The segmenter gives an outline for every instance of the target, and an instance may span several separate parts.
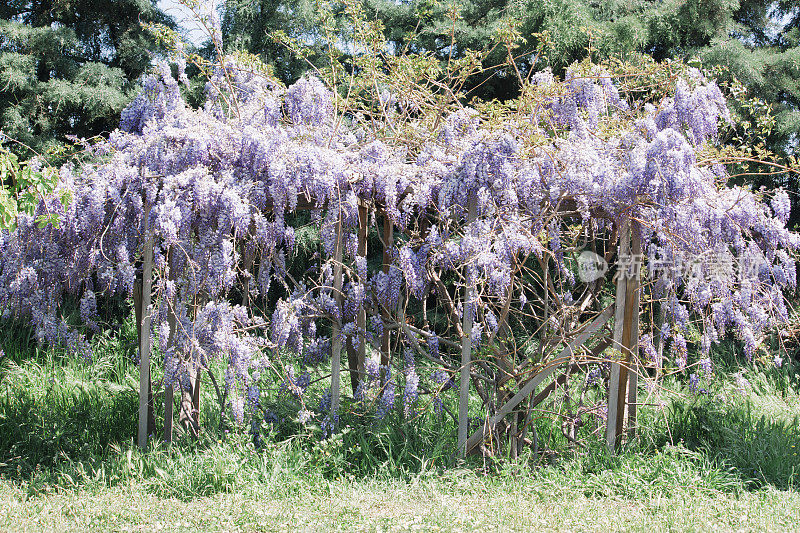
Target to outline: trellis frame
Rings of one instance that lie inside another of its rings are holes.
[[[470,305],[464,305],[462,322],[453,324],[460,337],[461,364],[459,370],[458,453],[463,455],[476,450],[493,427],[526,399],[533,399],[537,389],[563,367],[569,369],[575,360],[575,353],[614,318],[613,346],[622,354],[621,360],[612,362],[606,432],[606,442],[612,451],[620,444],[626,416],[628,420],[628,438],[632,437],[635,429],[638,375],[637,362],[639,300],[640,284],[638,278],[618,277],[615,304],[601,311],[589,325],[578,332],[559,355],[542,365],[525,379],[517,392],[495,412],[482,427],[468,436],[468,404],[470,384],[480,388],[480,381],[472,369],[472,350],[470,338],[473,319]],[[387,275],[392,267],[392,249],[394,245],[394,225],[379,204],[361,202],[358,207],[357,254],[366,258],[368,226],[371,213],[383,212],[383,225],[380,237],[383,247],[381,268]],[[139,445],[146,446],[147,435],[153,432],[152,397],[149,380],[150,334],[140,336],[140,360],[147,363],[140,375],[140,416]],[[353,394],[365,372],[366,347],[363,333],[366,329],[367,311],[362,307],[357,318],[357,340],[355,350],[348,350],[348,367]],[[640,229],[637,222],[624,216],[615,223],[615,233],[618,237],[617,257],[641,253]],[[331,403],[333,412],[337,413],[341,403],[341,324],[334,320],[331,359]],[[343,303],[343,226],[341,216],[336,221],[336,241],[333,260],[334,271],[333,292],[340,309]],[[153,239],[145,216],[143,276],[140,307],[150,309],[149,301],[152,284],[152,261]],[[165,417],[164,440],[169,443],[172,438],[172,390],[165,390]],[[380,343],[381,365],[388,365],[391,361],[391,328],[385,327]],[[192,390],[192,422],[198,423],[199,397],[197,390]],[[136,320],[140,332],[149,331],[150,314],[142,313]],[[308,196],[303,196],[296,209],[301,210],[319,208]],[[476,218],[477,211],[474,199],[467,207],[467,224]],[[378,312],[387,325],[392,324],[391,310],[382,309]],[[464,304],[472,300],[474,288],[464,285]],[[422,333],[413,331],[404,323],[398,328],[412,335]],[[440,291],[444,287],[440,279],[433,279]],[[559,207],[566,212],[570,203],[565,201]],[[551,385],[555,385],[566,376],[562,374]],[[174,324],[170,324],[172,342]],[[199,388],[198,375],[194,388]],[[551,293],[546,287],[545,298]],[[347,347],[353,343],[347,338]]]

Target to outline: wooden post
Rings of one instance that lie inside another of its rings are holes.
[[[142,305],[142,280],[137,278],[134,282],[133,289],[133,294],[135,319],[137,338],[137,347],[141,346],[142,332],[142,318],[143,314]],[[148,386],[148,391],[147,395],[148,399],[147,416],[148,423],[147,428],[147,435],[153,434],[155,430],[154,404],[152,392],[152,382]]]
[[[354,394],[358,383],[362,379],[364,379],[366,367],[366,354],[365,333],[367,324],[366,311],[362,303],[357,319],[358,335],[357,360],[357,377],[356,384],[353,389]],[[359,218],[358,247],[357,254],[366,261],[367,251],[368,215],[368,211],[367,206],[362,203],[359,207]],[[359,281],[366,284],[366,279]]]
[[[628,439],[633,438],[635,434],[637,413],[639,362],[638,352],[639,330],[640,282],[640,259],[642,250],[641,233],[638,221],[631,221],[631,250],[634,262],[633,271],[633,277],[628,278],[628,299],[630,303],[625,305],[631,309],[626,345],[628,365],[629,370],[627,406],[628,414],[628,427],[627,431]]]
[[[331,376],[331,414],[337,414],[340,406],[341,356],[342,341],[341,336],[341,325],[339,320],[334,320],[332,331]],[[337,219],[336,226],[336,237],[334,253],[334,298],[341,314],[342,311],[342,287],[343,283],[342,276],[342,221],[340,213]],[[340,210],[340,205],[336,207]]]
[[[151,206],[147,203],[144,210],[143,231],[143,276],[142,281],[141,304],[142,315],[140,331],[140,374],[138,444],[141,449],[145,449],[147,445],[148,433],[148,422],[150,411],[149,407],[151,403],[150,364],[150,328],[152,315],[151,302],[153,258],[153,236],[149,226]]]
[[[465,268],[465,280],[463,310],[462,341],[462,352],[459,393],[459,411],[457,444],[459,452],[462,457],[466,456],[468,431],[468,409],[470,374],[471,350],[471,335],[473,324],[472,308],[474,297],[474,289],[470,276]],[[472,198],[469,202],[467,217],[467,226],[475,220],[477,211],[476,199]]]
[[[621,224],[619,235],[616,305],[614,339],[614,347],[622,353],[621,360],[613,362],[609,386],[608,414],[606,430],[606,442],[612,452],[619,444],[624,428],[626,409],[628,413],[629,436],[635,427],[638,372],[635,368],[631,369],[638,354],[639,276],[641,245],[639,227],[626,218]]]
[[[629,219],[623,219],[618,234],[618,271],[616,283],[615,316],[613,348],[622,351],[627,284],[620,270],[620,259],[629,255]],[[620,387],[626,385],[626,381],[621,381],[622,366],[618,360],[611,363],[611,373],[609,381],[609,392],[607,408],[606,442],[608,447],[613,451],[617,443],[618,429],[618,421],[621,417],[619,406]],[[622,397],[624,398],[624,391]]]
[[[654,346],[657,358],[655,363],[656,369],[656,378],[660,377],[663,366],[663,347],[664,345],[662,333],[662,326],[666,320],[667,302],[663,299],[658,302],[658,313],[655,326],[654,339]]]
[[[393,224],[388,216],[384,216],[383,225],[383,246],[382,269],[385,275],[389,276],[391,265],[391,257],[390,252],[393,242]],[[381,342],[381,366],[388,366],[390,361],[390,333],[388,329],[384,327]],[[387,323],[390,317],[384,312],[384,323]]]

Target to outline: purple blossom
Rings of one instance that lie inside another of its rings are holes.
[[[394,408],[396,392],[395,391],[396,386],[394,380],[388,367],[383,367],[385,374],[385,382],[383,386],[383,390],[380,396],[377,408],[376,415],[377,419],[383,419]]]
[[[773,325],[789,319],[784,292],[796,288],[795,254],[800,238],[786,228],[791,201],[781,190],[768,203],[747,188],[720,186],[728,180],[724,166],[697,162],[701,144],[718,141],[718,123],[729,116],[719,89],[695,71],[662,103],[629,106],[608,73],[597,67],[572,67],[560,83],[549,73],[535,74],[535,85],[549,100],[528,116],[499,124],[484,122],[477,110],[466,108],[446,116],[439,131],[431,136],[421,109],[404,118],[396,112],[412,105],[403,94],[381,99],[387,112],[371,126],[357,112],[337,117],[334,96],[318,79],[304,78],[286,91],[229,57],[215,65],[202,109],[188,109],[166,64],[159,63],[121,117],[120,128],[101,144],[102,161],[59,169],[57,191],[42,199],[34,215],[20,214],[15,229],[0,231],[0,306],[4,319],[28,320],[42,345],[62,346],[88,357],[90,343],[66,320],[67,304],[80,298],[81,320],[94,329],[100,308],[111,297],[129,297],[140,271],[146,224],[155,240],[156,334],[164,351],[165,383],[186,383],[190,369],[222,366],[234,418],[259,423],[251,407],[261,392],[279,385],[307,404],[310,375],[286,366],[302,357],[303,365],[328,362],[332,339],[320,336],[331,322],[343,324],[343,336],[384,334],[383,311],[396,320],[400,304],[426,298],[432,270],[447,284],[438,300],[443,303],[462,275],[479,290],[469,307],[484,312],[470,334],[473,345],[499,330],[496,304],[518,287],[517,267],[526,256],[555,256],[559,274],[552,279],[567,306],[574,295],[565,254],[577,231],[604,238],[623,213],[648,222],[641,236],[647,250],[653,294],[668,310],[662,333],[679,368],[687,367],[686,338],[694,322],[704,321],[698,379],[708,379],[711,348],[727,331],[737,334],[749,359],[758,351],[758,341]],[[359,205],[379,205],[400,236],[391,246],[389,273],[369,272],[366,258],[357,254],[356,226]],[[288,270],[298,236],[291,217],[307,199],[312,205],[312,226],[319,228],[322,245],[295,287]],[[340,225],[347,274],[342,307],[334,299],[332,257]],[[413,362],[402,367],[403,411],[408,417],[418,403],[419,377]],[[394,409],[397,383],[387,368],[377,399],[379,419]],[[714,272],[706,251],[734,260],[742,274]],[[683,264],[699,259],[692,274],[654,268],[658,259]],[[408,120],[401,136],[383,136],[384,121]],[[57,212],[60,224],[39,229],[34,216]],[[283,290],[292,295],[275,304],[267,321],[262,306]],[[360,396],[378,387],[379,378],[369,369]],[[644,358],[655,360],[651,337],[644,335],[640,346]],[[360,310],[370,312],[369,331],[359,331],[355,322]],[[426,347],[433,358],[440,357],[439,336],[430,335]],[[179,316],[172,343],[166,317],[171,309]],[[328,413],[320,422],[332,432],[339,413]],[[532,310],[523,292],[511,311]],[[477,219],[466,224],[469,201],[477,203]],[[531,131],[547,140],[531,146]],[[422,232],[418,222],[426,218],[434,223]],[[409,339],[399,338],[397,350],[407,348]],[[248,299],[248,308],[228,303]],[[65,208],[60,194],[73,198]],[[453,330],[436,325],[441,336]],[[277,376],[269,368],[288,368]],[[603,127],[613,117],[614,128]]]
[[[432,334],[427,337],[427,343],[429,354],[433,359],[440,359],[439,346],[439,338],[436,334]]]
[[[771,201],[771,206],[775,217],[785,225],[788,221],[790,216],[791,204],[789,196],[785,190],[782,189],[776,192]]]
[[[710,358],[705,358],[699,361],[699,366],[704,375],[708,380],[713,373],[713,364]]]
[[[680,371],[683,371],[686,367],[687,363],[688,353],[685,339],[681,333],[676,333],[673,338],[671,345],[671,350],[673,358]]]
[[[699,384],[699,378],[697,374],[693,373],[692,373],[689,378],[689,389],[691,392],[696,394],[698,392]]]
[[[641,337],[639,341],[640,350],[644,353],[647,362],[654,365],[658,365],[659,361],[659,357],[654,345],[652,338],[650,334],[645,333]]]
[[[333,104],[332,93],[324,86],[320,80],[314,77],[305,77],[294,84],[286,91],[285,103],[288,115],[294,124],[320,125],[333,116]]]
[[[97,304],[94,292],[86,290],[83,297],[80,302],[80,313],[82,321],[91,329],[97,331],[99,328],[96,322],[97,314]]]

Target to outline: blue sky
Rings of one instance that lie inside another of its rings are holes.
[[[205,41],[208,36],[204,29],[194,18],[190,10],[181,4],[179,0],[158,0],[158,7],[174,18],[181,28],[182,32],[192,44],[198,45]],[[210,6],[214,3],[206,1],[206,5]]]

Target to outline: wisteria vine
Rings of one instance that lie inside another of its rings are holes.
[[[146,215],[155,240],[155,308],[152,333],[164,359],[164,385],[191,390],[190,376],[222,367],[220,398],[236,424],[265,421],[262,394],[270,389],[299,403],[298,421],[316,420],[329,432],[340,413],[331,413],[329,391],[312,401],[312,375],[294,368],[321,368],[330,356],[334,323],[346,349],[369,348],[352,405],[381,419],[393,412],[408,419],[429,407],[442,414],[444,393],[453,386],[464,308],[469,305],[476,320],[471,335],[473,348],[487,354],[474,371],[498,382],[500,374],[517,379],[561,345],[594,309],[603,283],[577,280],[574,253],[594,243],[610,258],[621,219],[635,220],[644,246],[645,289],[661,306],[663,319],[640,337],[644,364],[656,364],[655,339],[667,348],[672,364],[681,370],[692,364],[686,342],[698,344],[703,373],[711,373],[711,347],[731,332],[739,339],[748,358],[754,357],[765,332],[789,319],[784,296],[796,288],[795,254],[800,238],[786,228],[790,200],[783,190],[766,199],[762,193],[728,185],[725,161],[708,156],[730,116],[720,89],[693,68],[677,81],[673,95],[656,102],[641,102],[619,90],[611,74],[598,66],[574,65],[562,82],[546,71],[533,76],[515,113],[492,119],[474,107],[453,108],[433,124],[425,114],[400,114],[397,99],[382,99],[384,113],[369,115],[349,108],[317,78],[307,76],[288,88],[227,56],[207,84],[205,104],[198,110],[188,107],[168,64],[162,63],[144,82],[142,93],[123,111],[119,128],[94,149],[99,163],[61,168],[57,187],[31,215],[20,214],[16,229],[0,231],[0,308],[4,319],[29,320],[42,344],[63,345],[83,357],[92,357],[86,334],[97,329],[98,295],[132,296],[143,246]],[[299,229],[291,224],[299,212],[308,212],[321,241],[313,263],[299,279],[288,272]],[[359,209],[367,209],[371,227],[384,220],[397,237],[386,245],[387,265],[359,251]],[[516,355],[520,324],[537,340],[538,359]],[[339,294],[334,280],[337,231],[343,247],[343,284]],[[437,369],[430,375],[418,371],[415,358],[429,358]],[[434,301],[445,321],[428,321],[428,301]],[[59,223],[42,227],[34,221],[55,212]],[[78,306],[81,326],[68,316],[69,305]],[[471,302],[460,297],[464,286],[476,287]],[[413,312],[424,317],[415,324],[407,319]],[[391,339],[392,359],[381,342]],[[492,391],[479,391],[488,405]]]

